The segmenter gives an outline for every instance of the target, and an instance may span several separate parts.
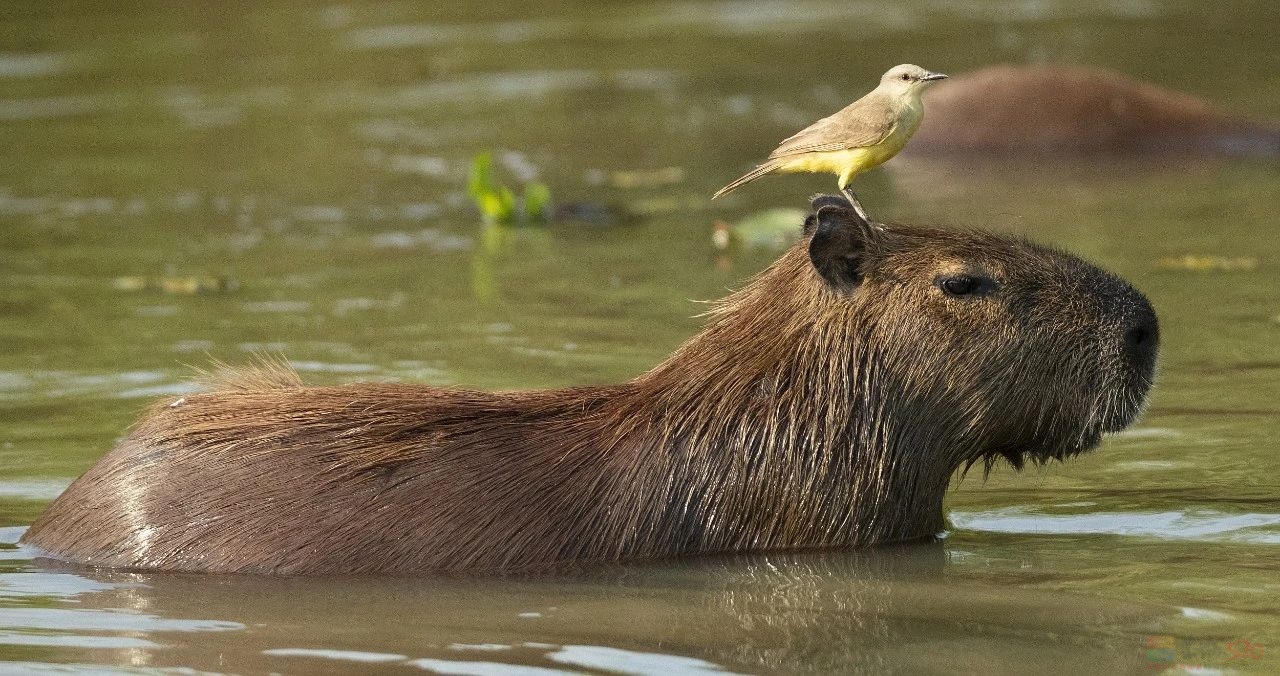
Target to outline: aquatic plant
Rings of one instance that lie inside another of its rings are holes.
[[[514,191],[494,178],[493,157],[491,151],[477,153],[472,159],[468,182],[468,192],[486,223],[544,223],[550,220],[552,200],[548,186],[536,181],[525,184],[522,198],[518,200]]]

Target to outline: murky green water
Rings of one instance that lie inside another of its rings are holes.
[[[709,3],[360,3],[165,3],[126,9],[98,2],[8,2],[0,10],[0,542],[13,543],[46,502],[105,451],[151,397],[186,392],[187,364],[245,360],[251,351],[283,351],[314,384],[374,378],[507,389],[618,381],[648,368],[698,327],[696,299],[714,298],[771,260],[769,250],[716,257],[709,244],[710,223],[774,206],[800,206],[826,179],[770,178],[712,205],[707,196],[789,133],[863,93],[886,66],[907,60],[954,73],[994,62],[1047,60],[1105,65],[1213,99],[1239,111],[1280,118],[1280,13],[1269,0],[853,3],[740,1]],[[932,545],[587,570],[554,580],[412,579],[301,580],[130,574],[37,566],[23,550],[0,544],[0,660],[0,671],[191,669],[218,672],[434,671],[499,675],[522,667],[580,672],[1130,673],[1194,665],[1217,671],[1280,672],[1280,233],[1280,167],[1275,162],[1035,163],[1015,167],[903,160],[863,180],[862,197],[875,214],[894,220],[993,226],[1073,249],[1128,277],[1151,297],[1161,316],[1164,346],[1159,383],[1146,419],[1090,456],[1046,469],[968,478],[949,497],[950,537]],[[494,148],[509,181],[537,175],[562,199],[603,203],[621,217],[617,226],[569,225],[504,233],[482,230],[462,191],[470,156]],[[629,187],[614,172],[667,169],[671,184]]]

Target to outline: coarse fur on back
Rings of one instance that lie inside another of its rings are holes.
[[[268,363],[215,376],[213,391],[158,403],[109,454],[69,487],[30,528],[22,541],[49,556],[88,564],[143,569],[294,574],[540,570],[571,562],[651,559],[709,553],[862,546],[931,536],[943,529],[942,498],[953,473],[974,463],[1044,461],[1084,451],[1137,416],[1152,379],[1156,339],[1155,317],[1144,298],[1122,281],[1072,256],[989,233],[872,224],[858,218],[841,198],[817,197],[804,240],[711,311],[707,326],[657,367],[624,384],[541,391],[490,393],[404,384],[304,387],[285,365]]]

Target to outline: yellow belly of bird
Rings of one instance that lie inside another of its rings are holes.
[[[798,156],[779,167],[777,171],[787,173],[831,173],[839,176],[839,187],[843,190],[855,176],[879,165],[896,155],[905,145],[906,138],[900,140],[891,135],[882,142],[874,146],[846,150],[808,153]]]

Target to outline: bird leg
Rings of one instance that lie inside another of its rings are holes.
[[[856,196],[850,188],[846,187],[841,189],[842,194],[848,199],[855,212],[865,221],[869,221],[869,218],[865,210]]]

